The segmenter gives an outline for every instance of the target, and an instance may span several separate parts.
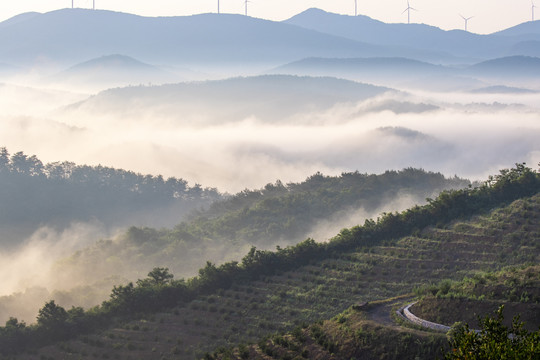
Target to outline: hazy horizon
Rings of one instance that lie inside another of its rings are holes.
[[[479,34],[490,34],[532,20],[532,3],[527,0],[519,0],[514,2],[481,0],[473,2],[462,0],[451,2],[420,0],[411,0],[410,4],[415,10],[411,11],[411,23],[431,25],[445,30],[464,29],[464,21],[461,16],[472,17],[468,24],[468,31]],[[217,0],[202,0],[197,2],[180,4],[172,0],[164,0],[149,3],[141,0],[130,1],[128,6],[125,0],[110,0],[106,2],[95,0],[96,9],[122,12],[146,16],[185,16],[217,12]],[[276,0],[271,3],[267,1],[249,2],[248,7],[248,16],[276,21],[283,21],[310,8],[319,8],[329,12],[353,16],[355,9],[354,0],[331,1],[327,0],[298,0],[293,3],[285,0]],[[389,23],[407,23],[407,13],[403,11],[407,8],[407,2],[403,0],[371,1],[373,2],[358,1],[358,15],[365,15],[377,20]],[[25,1],[0,5],[0,22],[24,12],[47,12],[71,7],[71,0],[50,0],[45,3],[38,0],[29,0]],[[244,2],[240,0],[220,0],[220,9],[221,13],[241,14],[245,12]],[[92,8],[92,0],[74,0],[74,8]],[[540,17],[540,10],[538,10],[535,18]]]

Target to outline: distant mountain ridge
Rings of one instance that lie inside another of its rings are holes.
[[[95,85],[101,87],[113,87],[154,83],[171,83],[181,81],[181,77],[177,75],[161,69],[152,65],[141,62],[129,56],[114,54],[93,59],[76,65],[50,78],[48,81],[66,83],[78,86],[90,86]]]
[[[148,87],[141,86],[106,90],[84,101],[69,107],[65,111],[87,110],[93,113],[115,113],[126,118],[147,111],[155,117],[169,118],[172,114],[182,121],[187,121],[192,117],[196,118],[199,125],[209,121],[214,122],[240,121],[250,117],[254,117],[274,122],[284,122],[296,114],[312,111],[324,111],[339,103],[356,102],[382,94],[391,90],[384,87],[363,84],[347,80],[321,77],[302,77],[286,75],[265,75],[252,77],[240,77],[214,81],[190,82]],[[125,104],[139,104],[136,108]]]
[[[538,78],[540,75],[540,58],[525,56],[512,56],[502,58],[494,59],[482,62],[478,64],[471,66],[468,70],[479,74],[503,77],[517,77],[519,76],[529,78]]]
[[[33,64],[39,59],[66,64],[79,62],[109,54],[123,54],[149,63],[170,64],[195,64],[260,63],[276,63],[314,55],[323,56],[333,53],[342,56],[354,56],[384,53],[379,47],[312,31],[291,25],[237,15],[204,14],[195,16],[150,18],[108,11],[76,9],[64,9],[30,17],[22,21],[0,25],[0,61]]]
[[[41,15],[41,13],[35,12],[26,12],[28,13],[23,13],[10,18],[2,22],[0,22],[0,27],[5,27],[34,18],[35,17]]]
[[[285,21],[287,23],[314,30],[359,41],[369,42],[383,46],[397,46],[420,50],[451,54],[457,57],[473,58],[481,59],[504,56],[509,50],[511,45],[507,38],[495,34],[489,35],[480,35],[459,30],[444,31],[439,28],[422,24],[388,24],[363,16],[354,17],[325,12],[319,9],[309,9]]]
[[[368,82],[375,81],[385,78],[402,79],[411,79],[431,75],[452,74],[456,73],[456,70],[448,67],[410,59],[406,58],[390,57],[381,58],[377,57],[371,58],[308,58],[286,64],[271,70],[270,73],[280,74],[279,73],[300,75],[321,76],[332,76]]]
[[[110,54],[122,54],[146,63],[173,66],[187,66],[212,67],[242,64],[244,68],[252,65],[260,69],[311,57],[355,58],[364,57],[402,57],[438,63],[473,63],[493,58],[511,55],[532,55],[535,50],[533,45],[540,40],[540,26],[536,23],[528,23],[491,35],[479,35],[459,30],[445,31],[435,27],[419,24],[387,24],[362,16],[354,17],[328,13],[318,9],[310,9],[283,22],[278,22],[230,14],[208,14],[172,17],[145,17],[103,10],[65,9],[42,14],[34,13],[22,14],[0,23],[0,62],[30,66],[34,65],[64,67]]]
[[[395,86],[404,83],[409,86],[413,86],[412,82],[417,82],[424,87],[430,84],[438,84],[442,87],[446,87],[455,82],[458,87],[472,90],[483,86],[479,86],[484,79],[492,80],[505,79],[526,79],[531,81],[540,78],[540,58],[527,56],[510,56],[480,62],[470,66],[455,67],[439,65],[403,58],[308,58],[286,64],[271,70],[270,73],[277,74],[288,74],[306,76],[330,76],[346,78],[364,82],[382,84],[386,86]]]

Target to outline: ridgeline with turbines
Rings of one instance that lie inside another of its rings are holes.
[[[271,21],[230,14],[206,14],[190,16],[150,18],[103,10],[65,9],[43,14],[24,14],[0,23],[0,62],[30,69],[61,69],[95,58],[116,54],[133,57],[142,62],[168,67],[186,67],[195,70],[209,70],[221,67],[230,69],[242,64],[249,71],[262,70],[310,57],[343,58],[402,57],[439,64],[457,65],[470,64],[506,56],[540,56],[540,26],[534,22],[525,23],[504,31],[482,36],[460,30],[444,31],[435,27],[418,24],[386,24],[364,16],[348,16],[328,13],[318,9],[310,9],[282,22]],[[414,9],[409,5],[405,11]]]

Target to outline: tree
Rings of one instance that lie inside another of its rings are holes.
[[[37,321],[38,325],[48,330],[56,330],[64,326],[68,318],[68,314],[64,308],[56,304],[54,300],[50,300],[52,301],[47,302],[43,308],[39,310]]]
[[[540,330],[533,332],[529,332],[523,328],[523,323],[519,321],[519,317],[514,317],[511,328],[509,328],[503,325],[503,314],[504,304],[497,311],[494,319],[488,316],[480,320],[481,331],[477,332],[469,329],[468,325],[453,328],[450,343],[451,349],[445,356],[445,360],[482,360],[501,359],[524,360],[532,360],[540,358]]]
[[[153,285],[160,286],[164,285],[170,282],[174,277],[174,275],[170,273],[168,268],[155,267],[152,271],[148,273],[148,277],[150,281]]]
[[[5,326],[5,330],[10,331],[16,330],[20,330],[26,328],[26,324],[24,321],[20,322],[19,321],[17,318],[11,317],[7,320]]]
[[[3,148],[0,148],[0,173],[5,172],[9,172],[10,160],[9,156],[11,156],[5,147],[1,147]]]

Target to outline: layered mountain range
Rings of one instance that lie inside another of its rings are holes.
[[[307,58],[352,58],[395,57],[452,66],[470,65],[495,58],[514,56],[540,56],[540,22],[528,22],[503,31],[487,35],[479,35],[460,30],[444,31],[436,27],[420,24],[388,24],[363,16],[355,17],[330,13],[317,9],[310,9],[283,22],[278,22],[230,14],[208,14],[172,17],[145,17],[103,10],[65,9],[46,13],[25,13],[0,23],[0,60],[2,72],[15,65],[22,68],[43,68],[64,70],[77,64],[115,54],[132,57],[139,61],[169,69],[187,68],[208,71],[217,67],[240,70],[253,69],[264,70]]]

